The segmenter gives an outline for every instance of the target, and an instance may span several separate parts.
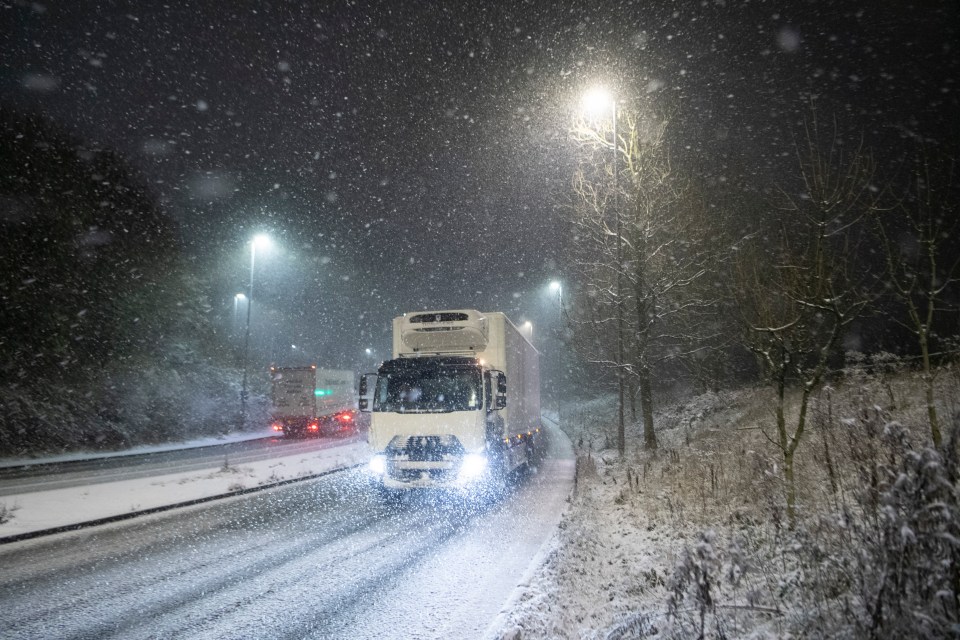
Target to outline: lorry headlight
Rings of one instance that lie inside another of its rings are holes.
[[[384,474],[386,469],[386,456],[379,454],[372,457],[369,463],[369,468],[371,472],[380,475]]]
[[[486,456],[479,454],[466,454],[463,459],[460,468],[459,475],[460,479],[469,479],[474,478],[482,474],[486,469],[488,462]]]

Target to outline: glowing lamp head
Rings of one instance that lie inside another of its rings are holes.
[[[586,114],[593,117],[602,117],[609,114],[614,105],[614,97],[606,88],[598,87],[587,92],[583,97],[583,107]]]
[[[252,239],[252,244],[255,249],[268,249],[272,244],[270,237],[264,234],[258,234]]]

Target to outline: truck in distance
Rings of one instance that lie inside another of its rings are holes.
[[[509,474],[534,461],[541,453],[540,401],[538,353],[529,340],[503,313],[468,310],[447,310],[410,313],[393,320],[393,359],[383,362],[375,373],[360,376],[360,411],[371,411],[368,439],[374,454],[368,466],[383,494],[393,497],[399,491],[421,488],[442,488],[473,491],[500,490]]]
[[[307,367],[271,367],[271,417],[273,430],[290,437],[313,435],[331,435],[355,431],[356,415],[353,395],[354,375],[353,371],[318,369],[315,364]]]

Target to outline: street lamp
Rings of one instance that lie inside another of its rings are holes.
[[[254,275],[256,252],[258,247],[265,249],[269,248],[271,244],[270,238],[262,233],[252,238],[251,245],[250,280],[247,296],[248,303],[247,306],[246,323],[243,358],[243,371],[241,397],[241,424],[245,427],[246,415],[247,382],[248,376],[248,361],[251,313],[253,298]]]
[[[528,339],[532,341],[533,333],[533,326],[531,321],[525,321],[521,326],[521,331]]]
[[[560,282],[555,280],[549,284],[549,289],[552,293],[556,293],[558,296],[558,302],[560,306],[561,318],[562,316],[562,286]]]
[[[238,328],[240,314],[239,310],[240,304],[245,302],[247,299],[245,294],[241,293],[237,293],[234,297],[234,311],[233,322],[231,331],[231,335],[234,335]]]
[[[597,87],[584,94],[583,99],[584,110],[594,116],[603,116],[611,106],[615,109],[615,100],[608,90],[602,87]]]
[[[610,110],[613,138],[612,143],[613,159],[612,170],[613,208],[616,219],[616,276],[617,318],[617,355],[618,405],[618,449],[622,455],[625,449],[624,404],[624,381],[623,377],[624,355],[624,323],[622,269],[623,262],[622,251],[622,223],[619,208],[618,165],[617,104],[615,97],[604,89],[598,88],[588,92],[583,99],[584,109],[595,115],[601,115],[608,109]]]

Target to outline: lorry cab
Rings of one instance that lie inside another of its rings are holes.
[[[430,487],[466,487],[504,475],[528,459],[527,445],[538,428],[526,429],[528,441],[510,438],[523,422],[523,409],[534,407],[539,414],[539,385],[535,349],[500,313],[499,323],[491,323],[488,316],[472,310],[428,312],[404,316],[394,320],[394,358],[381,364],[377,373],[361,377],[360,408],[371,412],[369,442],[375,454],[369,467],[386,489]],[[514,383],[516,409],[513,422],[508,417],[509,374],[501,369],[512,365],[516,375]],[[516,337],[524,341],[519,350],[529,355],[524,372],[521,358],[506,355],[508,341],[514,348]],[[536,398],[520,399],[521,392]],[[503,337],[504,330],[511,332],[509,340]],[[375,384],[368,384],[367,379],[375,376]]]

